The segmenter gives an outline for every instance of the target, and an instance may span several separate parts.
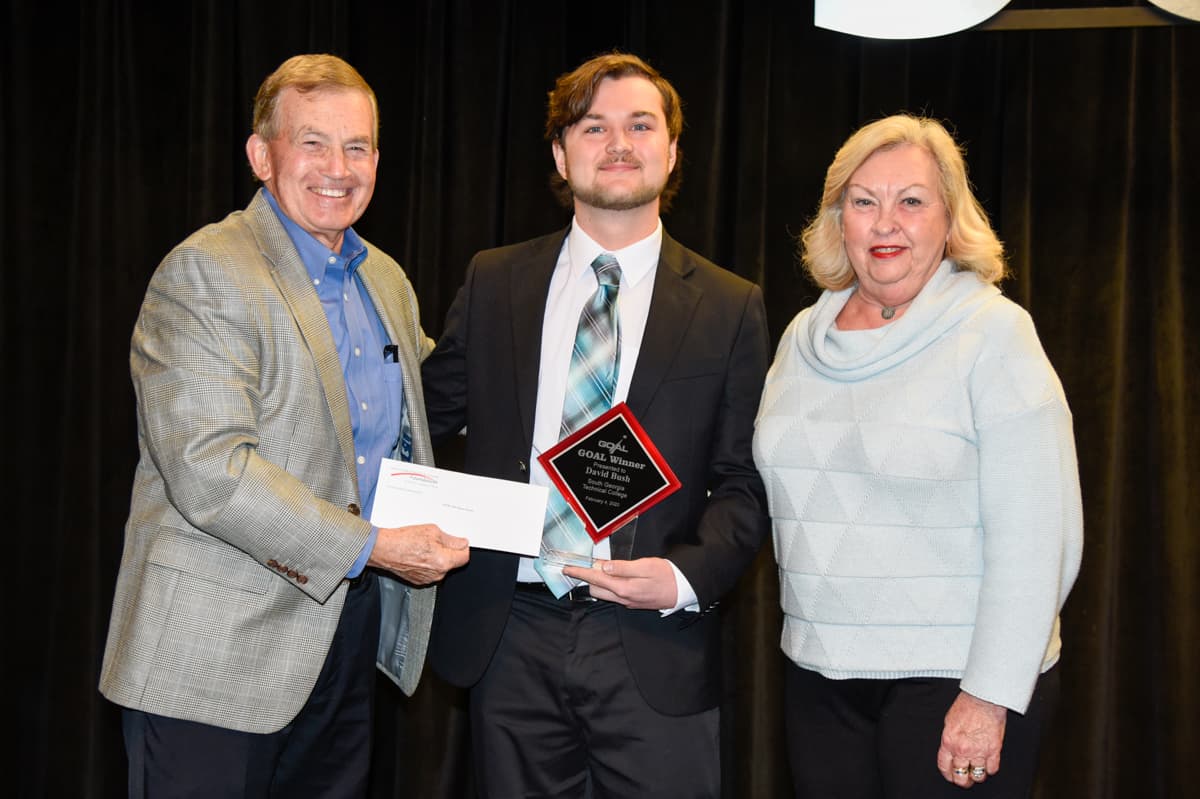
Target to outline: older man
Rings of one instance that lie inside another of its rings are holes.
[[[369,761],[373,673],[376,661],[409,693],[415,687],[423,662],[433,601],[432,583],[468,559],[467,543],[430,525],[379,529],[368,523],[381,457],[429,461],[419,367],[431,344],[422,332],[411,286],[398,264],[351,229],[371,200],[379,156],[376,97],[361,76],[340,58],[308,54],[287,60],[259,88],[246,153],[263,186],[246,209],[196,232],[168,254],[152,278],[132,338],[131,368],[137,399],[140,454],[100,685],[103,694],[122,707],[132,796],[355,796],[364,794]]]

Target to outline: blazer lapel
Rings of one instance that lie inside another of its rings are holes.
[[[434,460],[426,428],[423,397],[418,385],[421,358],[418,348],[424,347],[424,335],[416,321],[418,317],[405,282],[392,262],[373,256],[373,245],[364,241],[369,254],[358,269],[371,300],[382,321],[390,342],[398,347],[406,409],[412,435],[413,462],[433,466]],[[376,658],[377,667],[394,681],[406,695],[412,695],[417,686],[424,664],[436,594],[436,586],[419,588],[400,582],[390,575],[380,573],[381,628]]]
[[[352,485],[357,486],[352,427],[341,366],[325,315],[307,272],[291,240],[260,190],[247,209],[248,223],[259,244],[260,250],[272,265],[272,274],[312,355],[336,432]]]
[[[664,232],[662,246],[645,331],[626,402],[636,417],[642,416],[649,407],[665,375],[669,373],[684,341],[701,294],[687,279],[692,269],[682,247]],[[614,552],[628,552],[630,560],[641,556],[635,531],[637,524],[629,524],[613,533],[610,544]]]
[[[645,331],[626,402],[636,417],[645,411],[650,405],[664,376],[668,374],[688,332],[693,314],[702,293],[687,280],[692,268],[682,247],[664,232],[662,246]]]
[[[511,320],[515,366],[514,383],[517,400],[517,406],[526,442],[532,442],[540,367],[542,331],[549,286],[567,231],[543,238],[533,245],[524,258],[511,264],[509,316]]]
[[[390,341],[397,345],[402,366],[404,398],[412,434],[413,461],[420,464],[433,465],[433,456],[424,421],[425,417],[423,396],[418,386],[421,355],[416,348],[423,346],[424,333],[415,323],[416,316],[407,290],[399,275],[388,274],[388,269],[370,255],[372,245],[365,242],[368,249],[368,257],[358,268],[374,307],[382,320]]]

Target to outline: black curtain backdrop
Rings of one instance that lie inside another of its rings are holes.
[[[404,263],[418,290],[427,332],[436,336],[471,253],[552,230],[567,219],[546,188],[552,164],[541,134],[545,95],[555,76],[595,53],[617,47],[645,56],[677,85],[685,101],[684,188],[665,224],[676,238],[765,288],[773,336],[818,294],[796,266],[793,238],[816,207],[825,169],[843,139],[864,121],[905,109],[948,120],[963,143],[977,192],[1009,249],[1013,274],[1003,289],[1031,311],[1074,410],[1085,504],[1086,546],[1082,572],[1064,613],[1063,704],[1045,743],[1039,797],[1178,797],[1194,789],[1198,658],[1197,452],[1200,448],[1200,353],[1190,312],[1200,300],[1200,267],[1185,238],[1200,228],[1200,26],[1041,32],[972,32],[913,42],[869,41],[813,28],[811,3],[758,0],[621,0],[603,5],[513,0],[244,0],[176,2],[15,0],[4,5],[0,59],[0,256],[2,260],[6,537],[15,546],[4,591],[6,701],[16,706],[7,782],[12,796],[117,797],[124,792],[125,765],[118,713],[96,690],[136,451],[127,343],[148,277],[167,250],[194,229],[246,204],[254,189],[243,152],[253,91],[278,62],[297,52],[330,51],[348,58],[375,87],[382,110],[382,157],[377,193],[358,229]],[[785,797],[777,577],[769,546],[728,603],[724,740],[728,797]],[[429,675],[411,701],[381,680],[374,797],[467,797],[472,791],[463,696]]]

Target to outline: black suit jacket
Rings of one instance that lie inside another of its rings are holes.
[[[720,691],[719,615],[711,611],[755,556],[769,529],[763,486],[751,454],[753,424],[770,355],[761,290],[664,236],[646,328],[626,402],[682,482],[682,488],[638,518],[631,557],[666,556],[681,570],[696,591],[703,614],[682,611],[664,618],[656,611],[618,609],[621,640],[634,679],[648,704],[666,715],[691,714],[717,705]],[[422,370],[430,429],[435,442],[467,427],[465,469],[470,473],[527,482],[537,393],[544,305],[565,231],[537,239],[476,254],[447,319],[445,332]],[[482,676],[495,650],[509,614],[519,561],[516,555],[474,549],[469,565],[449,575],[439,590],[430,654],[433,667],[452,684],[469,687]]]

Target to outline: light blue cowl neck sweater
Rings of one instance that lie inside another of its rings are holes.
[[[781,646],[794,663],[834,679],[931,676],[960,679],[963,691],[1024,713],[1038,675],[1058,660],[1061,647],[1058,614],[1078,572],[1082,547],[1082,516],[1072,423],[1062,387],[1042,348],[1029,315],[986,283],[944,261],[902,317],[876,330],[841,331],[833,323],[854,289],[824,293],[815,305],[801,312],[786,329],[767,379],[756,424],[754,455],[767,487],[785,620]]]

